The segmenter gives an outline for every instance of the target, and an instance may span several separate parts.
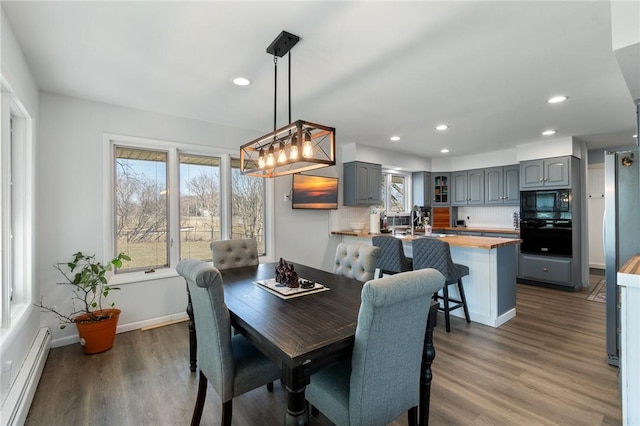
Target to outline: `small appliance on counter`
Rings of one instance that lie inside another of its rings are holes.
[[[466,227],[465,220],[456,220],[455,226],[458,227]]]

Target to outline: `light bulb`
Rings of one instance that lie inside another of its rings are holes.
[[[273,166],[275,164],[274,149],[272,144],[269,148],[266,159],[266,165],[269,167]]]
[[[298,148],[297,137],[293,134],[291,141],[290,153],[289,156],[290,160],[297,160],[299,155]]]
[[[278,160],[277,158],[278,163],[283,163],[287,161],[286,153],[285,151],[285,147],[284,143],[280,142],[279,147]]]
[[[309,135],[305,133],[305,136],[303,146],[302,157],[307,158],[312,157],[313,153],[312,143]]]
[[[258,165],[259,168],[264,168],[265,166],[264,150],[263,152],[262,148],[259,152]]]

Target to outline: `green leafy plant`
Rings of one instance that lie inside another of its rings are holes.
[[[111,292],[120,288],[109,286],[106,274],[114,268],[121,268],[124,261],[131,261],[130,257],[124,253],[120,253],[114,258],[104,264],[96,260],[96,255],[86,255],[81,252],[76,252],[71,261],[66,263],[58,263],[52,266],[62,274],[66,281],[56,284],[73,286],[72,295],[72,305],[71,312],[67,314],[61,313],[55,306],[51,307],[45,306],[42,299],[35,305],[46,311],[54,313],[61,323],[60,328],[64,329],[68,324],[77,322],[76,317],[80,315],[86,315],[86,322],[97,322],[108,318],[112,315],[99,312],[103,309],[103,304]],[[116,304],[111,301],[107,306],[112,308]]]

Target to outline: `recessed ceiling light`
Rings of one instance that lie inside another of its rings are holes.
[[[449,127],[448,125],[444,124],[440,124],[436,126],[435,129],[441,131],[447,130]]]
[[[449,153],[449,149],[444,148],[446,149],[441,149],[440,152],[443,153]]]
[[[551,103],[559,103],[564,101],[568,99],[568,97],[567,96],[559,95],[560,96],[555,96],[547,100],[549,101],[546,102]]]
[[[238,77],[233,79],[233,83],[239,86],[247,86],[251,84],[250,80],[246,78],[242,77]]]
[[[547,136],[549,136],[554,134],[557,132],[554,130],[547,130],[542,132],[542,135]]]
[[[393,141],[399,141],[400,139],[400,137],[398,136],[394,136],[390,137],[390,140]]]

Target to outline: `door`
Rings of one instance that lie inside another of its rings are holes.
[[[589,240],[589,267],[594,268],[604,269],[605,265],[603,233],[602,228],[603,224],[605,200],[604,197],[604,164],[590,164],[588,170],[588,184],[587,188],[588,198],[588,218]]]
[[[466,171],[464,172],[456,172],[452,173],[452,186],[453,194],[452,205],[466,205],[468,201],[468,195],[467,191],[468,183],[468,175]]]
[[[471,170],[467,172],[468,178],[467,180],[468,184],[468,195],[467,200],[469,205],[480,205],[484,204],[484,169],[479,169],[475,170]]]
[[[520,168],[518,164],[513,166],[505,166],[503,170],[504,174],[504,204],[520,205],[519,204],[520,191],[519,186],[519,178]]]
[[[503,204],[504,191],[503,186],[503,169],[499,166],[494,168],[487,168],[485,171],[485,204]]]
[[[569,157],[561,157],[557,158],[544,160],[544,186],[569,186]]]

